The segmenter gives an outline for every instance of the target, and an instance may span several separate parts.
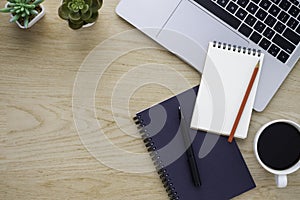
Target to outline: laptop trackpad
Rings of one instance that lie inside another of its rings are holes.
[[[182,2],[167,22],[163,29],[159,34],[157,38],[159,42],[169,50],[183,59],[194,67],[200,72],[202,72],[208,46],[209,41],[218,41],[222,42],[236,45],[241,46],[248,46],[248,42],[240,36],[238,35],[209,14],[192,3],[188,1],[182,1]]]

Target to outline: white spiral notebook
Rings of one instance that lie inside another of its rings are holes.
[[[261,52],[253,49],[249,49],[233,45],[215,42],[211,42],[209,46],[198,94],[193,113],[191,124],[191,128],[202,130],[222,135],[229,135],[231,131],[239,109],[250,80],[254,69],[259,60],[260,64],[259,69],[249,96],[238,125],[234,136],[238,138],[246,138],[251,117],[254,102],[262,65],[264,56]]]

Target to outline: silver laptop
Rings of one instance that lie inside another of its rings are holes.
[[[300,39],[300,8],[299,1],[295,0],[121,0],[116,10],[117,14],[146,34],[170,51],[177,55],[196,69],[201,73],[206,55],[203,49],[207,49],[209,41],[216,41],[258,49],[265,53],[265,58],[254,107],[255,111],[262,111],[267,105],[282,83],[299,59],[300,53],[299,43]]]

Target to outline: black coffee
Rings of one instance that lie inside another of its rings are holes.
[[[258,140],[257,149],[258,147],[258,154],[262,162],[267,166],[273,169],[278,170],[284,170],[290,168],[298,162],[300,158],[300,132],[293,126],[289,124],[282,122],[277,122],[267,127],[261,134]]]

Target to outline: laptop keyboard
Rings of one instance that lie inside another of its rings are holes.
[[[282,62],[285,63],[293,52],[300,41],[300,6],[298,0],[192,0],[194,1],[212,13],[230,26],[235,29]]]

